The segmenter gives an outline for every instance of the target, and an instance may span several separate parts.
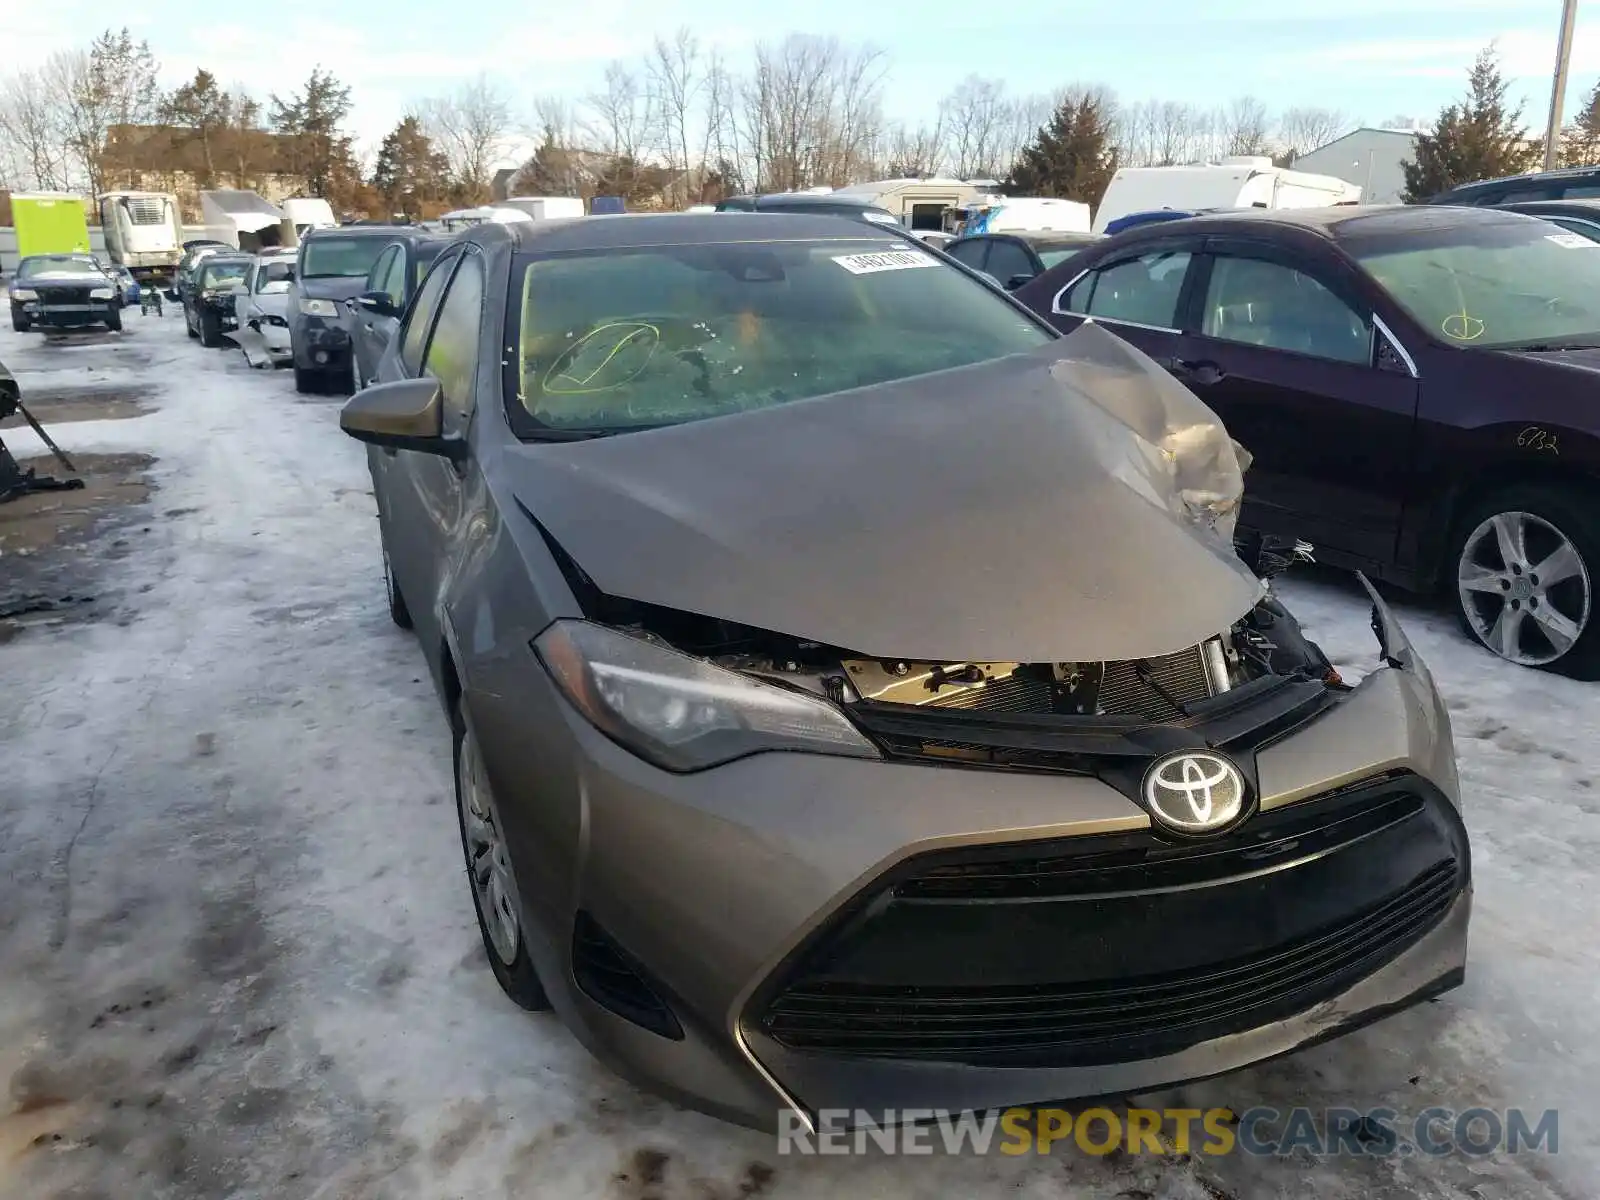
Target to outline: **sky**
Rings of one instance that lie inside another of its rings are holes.
[[[163,0],[112,8],[96,0],[0,0],[0,37],[6,66],[38,64],[52,51],[80,46],[113,17],[150,43],[171,86],[204,66],[226,84],[242,83],[259,96],[292,92],[319,63],[351,85],[358,147],[369,153],[411,102],[447,92],[483,71],[514,95],[518,118],[530,125],[533,96],[553,92],[577,98],[598,86],[607,61],[643,55],[654,36],[687,25],[704,44],[717,44],[736,68],[749,61],[753,43],[798,31],[883,46],[891,64],[885,102],[891,120],[931,120],[938,98],[969,73],[1002,78],[1013,93],[1048,92],[1068,83],[1104,83],[1126,102],[1158,97],[1212,106],[1252,94],[1276,111],[1295,106],[1330,107],[1371,125],[1401,114],[1429,119],[1464,90],[1466,70],[1478,49],[1497,39],[1504,69],[1536,133],[1546,120],[1561,0],[1179,0],[1125,0],[1112,4],[1032,0],[928,0],[917,10],[841,0],[764,5],[745,0],[610,0],[542,5],[508,0],[472,0],[458,8],[432,0],[273,0],[260,6],[261,26],[248,24],[249,5],[217,6],[215,19],[197,20],[209,6]],[[1600,77],[1600,11],[1578,17],[1567,105],[1569,112]]]

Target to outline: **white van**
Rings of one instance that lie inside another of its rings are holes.
[[[586,215],[583,199],[575,197],[552,197],[514,196],[496,204],[501,208],[509,208],[518,210],[535,220],[582,217]]]
[[[1273,166],[1269,157],[1231,157],[1215,165],[1121,168],[1115,173],[1094,217],[1093,232],[1104,232],[1108,222],[1130,214],[1164,209],[1303,208],[1359,203],[1362,189],[1341,179]]]
[[[337,227],[338,222],[328,201],[320,198],[296,197],[282,200],[279,206],[294,225],[297,236],[302,237],[311,229]]]
[[[1064,199],[1039,197],[1011,197],[993,195],[979,198],[946,214],[954,220],[947,225],[947,231],[961,236],[1016,231],[1091,232],[1091,208],[1086,203]]]

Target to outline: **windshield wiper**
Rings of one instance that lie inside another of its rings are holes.
[[[562,442],[588,440],[610,436],[622,432],[632,432],[633,428],[626,430],[598,428],[546,429],[524,435],[522,440],[529,442]]]
[[[1600,341],[1575,341],[1558,341],[1519,343],[1494,347],[1503,350],[1534,353],[1551,353],[1569,351],[1600,349]]]

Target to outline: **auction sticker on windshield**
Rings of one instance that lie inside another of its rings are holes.
[[[862,274],[896,270],[937,266],[939,261],[929,255],[913,250],[906,250],[839,256],[834,256],[833,260],[852,273]]]
[[[1588,248],[1596,245],[1596,243],[1581,235],[1573,233],[1563,233],[1551,235],[1545,235],[1548,240],[1558,245],[1568,248]]]

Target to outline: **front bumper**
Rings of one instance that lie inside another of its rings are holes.
[[[1332,1037],[1462,982],[1471,896],[1470,850],[1460,816],[1449,718],[1425,670],[1404,647],[1390,659],[1333,707],[1255,753],[1260,812],[1225,838],[1177,849],[1153,834],[1144,810],[1099,778],[783,754],[760,755],[690,777],[661,773],[608,741],[562,703],[531,664],[468,688],[468,713],[482,741],[523,887],[533,957],[557,1007],[590,1049],[630,1078],[725,1119],[772,1130],[787,1107],[810,1121],[820,1109],[975,1109],[1141,1091],[1229,1071]],[[665,1035],[648,1030],[651,1000],[671,1011]]]
[[[114,300],[55,301],[32,301],[14,302],[33,324],[43,327],[73,328],[105,324],[111,319],[109,315],[120,310],[122,304]]]
[[[226,331],[236,330],[238,326],[238,320],[235,307],[231,302],[221,303],[202,303],[200,311],[216,319],[221,330]]]
[[[351,344],[348,331],[341,325],[326,318],[301,317],[291,317],[293,357],[295,366],[304,370],[331,371],[349,369]]]

